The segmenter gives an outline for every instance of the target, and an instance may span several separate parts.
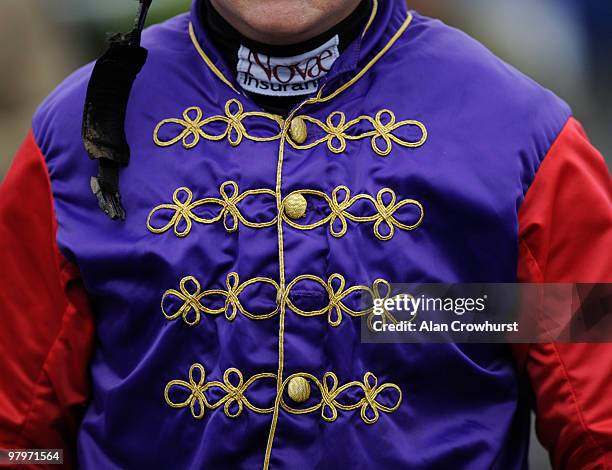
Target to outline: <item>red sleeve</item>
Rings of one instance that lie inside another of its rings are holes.
[[[49,178],[43,157],[31,132],[18,153],[11,169],[0,189],[0,251],[3,257],[0,278],[0,448],[64,448],[64,462],[73,467],[77,430],[88,396],[88,364],[93,337],[93,320],[85,291],[77,268],[65,259],[59,251],[55,240],[56,224]]]
[[[520,247],[518,273],[519,282],[584,282],[612,282],[612,183],[603,157],[592,147],[579,123],[571,117],[544,159],[519,213],[519,233]],[[547,343],[515,348],[515,352],[525,364],[536,398],[536,426],[539,439],[550,452],[554,469],[612,469],[612,344],[555,344]]]

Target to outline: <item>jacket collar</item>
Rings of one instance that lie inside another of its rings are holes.
[[[333,82],[342,77],[347,80],[360,74],[365,67],[369,68],[376,59],[385,52],[390,42],[394,40],[405,28],[411,17],[403,1],[389,0],[373,0],[371,16],[362,33],[338,58],[323,81],[322,86],[333,89]],[[194,46],[204,61],[207,67],[223,82],[237,93],[242,94],[234,73],[227,64],[220,53],[215,47],[202,21],[202,8],[206,7],[204,0],[193,0],[191,9],[190,24],[190,35]]]

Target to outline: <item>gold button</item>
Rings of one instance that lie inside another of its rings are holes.
[[[308,400],[310,396],[311,390],[309,382],[305,378],[300,376],[297,376],[290,379],[288,385],[288,395],[294,402],[298,403],[302,403]]]
[[[293,193],[286,198],[285,202],[285,206],[284,210],[288,217],[292,219],[299,219],[305,216],[307,207],[307,203],[306,199],[302,194],[298,193]]]
[[[294,142],[298,144],[302,144],[306,141],[308,133],[306,125],[302,117],[298,116],[291,120],[289,132],[291,137]]]

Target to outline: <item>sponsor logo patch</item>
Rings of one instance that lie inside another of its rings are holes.
[[[311,94],[318,89],[320,81],[328,72],[339,55],[338,45],[340,40],[337,35],[319,47],[306,53],[290,57],[274,57],[254,52],[242,45],[238,52],[237,74],[239,83],[244,90],[261,95],[278,96],[291,96]]]

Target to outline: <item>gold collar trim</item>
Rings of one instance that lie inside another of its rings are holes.
[[[316,96],[305,101],[306,104],[322,103],[331,100],[354,84],[366,74],[373,66],[377,62],[382,58],[402,35],[411,23],[413,19],[412,13],[408,12],[407,17],[396,33],[392,37],[386,45],[356,74],[353,78],[333,92],[326,96],[322,96],[326,85],[322,86]]]
[[[363,38],[369,29],[373,22],[377,14],[378,10],[378,0],[373,0],[372,11],[367,23],[361,36]]]
[[[206,64],[215,75],[223,82],[227,85],[235,92],[240,95],[241,95],[240,91],[232,84],[214,64],[212,61],[204,51],[199,42],[196,36],[194,28],[192,23],[190,21],[189,26],[189,35],[191,39],[194,46],[199,54]]]

